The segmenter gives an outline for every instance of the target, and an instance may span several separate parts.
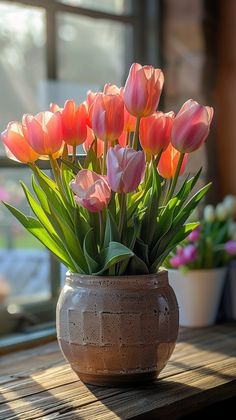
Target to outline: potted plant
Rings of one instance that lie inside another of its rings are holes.
[[[163,84],[163,72],[159,69],[133,63],[124,88],[120,89],[110,84],[105,85],[103,92],[89,92],[85,102],[77,106],[73,100],[68,100],[62,109],[52,103],[50,110],[36,115],[24,115],[21,122],[11,122],[1,137],[9,157],[28,164],[33,171],[32,182],[33,193],[21,182],[27,200],[36,217],[27,216],[5,202],[5,205],[24,227],[48,248],[68,269],[65,286],[60,295],[57,308],[57,326],[58,338],[62,351],[74,370],[84,382],[105,385],[115,385],[153,380],[164,367],[174,348],[178,331],[178,307],[174,293],[168,282],[167,272],[161,269],[162,263],[172,249],[195,229],[198,223],[186,223],[188,217],[209,189],[210,183],[189,197],[200,175],[200,171],[192,178],[187,176],[177,191],[176,184],[185,167],[188,154],[199,148],[207,137],[213,113],[212,108],[203,106],[192,100],[187,101],[175,117],[173,112],[168,113],[156,112]],[[53,174],[52,180],[37,166],[37,159],[49,158]],[[87,155],[82,165],[77,159],[76,146],[84,144]]]
[[[204,209],[204,214],[199,226],[194,230],[190,234],[170,255],[167,259],[166,265],[169,269],[169,281],[176,294],[179,305],[180,317],[180,325],[190,327],[202,327],[211,325],[215,323],[226,276],[227,265],[230,259],[236,255],[236,243],[235,239],[236,229],[236,225],[232,218],[232,213],[226,201],[217,204],[216,209],[211,205],[207,205]]]

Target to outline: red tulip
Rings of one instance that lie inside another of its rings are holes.
[[[145,167],[145,157],[143,151],[136,151],[132,149],[127,147],[123,148],[118,145],[109,149],[107,155],[107,175],[109,184],[111,188],[114,192],[127,193],[133,191],[137,188],[141,181],[144,173]]]
[[[77,107],[74,100],[66,100],[64,107],[61,112],[62,120],[62,126],[63,140],[68,144],[72,146],[76,146],[81,144],[85,141],[87,134],[87,112],[85,104],[81,104]]]
[[[21,123],[17,122],[10,122],[8,125],[6,130],[1,134],[1,138],[3,142],[7,156],[11,159],[24,163],[30,163],[35,162],[39,158],[39,154],[33,150],[28,141],[27,130],[23,131],[23,127]]]
[[[117,139],[121,134],[123,130],[124,124],[124,104],[122,99],[119,94],[110,94],[98,93],[95,99],[93,107],[92,122],[92,127],[94,132],[97,137],[104,141],[113,141]]]
[[[83,147],[86,153],[89,150],[94,140],[94,134],[91,128],[87,127],[87,137],[84,143],[83,142]],[[102,155],[104,150],[104,143],[102,140],[98,139],[97,140],[97,155],[99,159]]]
[[[162,150],[166,150],[170,142],[171,138],[171,131],[174,117],[174,113],[170,112],[165,114],[161,112],[157,112],[146,118],[142,118],[140,124],[140,129],[139,133],[141,146],[146,152],[152,155],[156,155]]]
[[[177,151],[170,143],[166,150],[162,153],[160,160],[158,164],[158,171],[161,176],[166,179],[173,178],[175,174],[178,163],[180,156],[180,152]],[[187,161],[187,155],[188,157],[187,153],[184,157],[183,162],[181,166],[180,175],[182,175],[185,169]]]
[[[203,106],[194,101],[191,99],[184,103],[184,104],[176,116],[173,123],[172,132],[172,143],[175,148],[181,152],[186,153],[190,153],[200,148],[206,139],[209,133],[210,128],[210,124],[213,116],[213,108],[207,106]]]
[[[142,67],[140,64],[134,63],[131,67],[125,86],[124,91],[124,102],[127,109],[129,113],[138,117],[145,117],[150,115],[154,113],[157,109],[164,81],[164,77],[162,71],[159,69],[155,69],[151,66],[146,66]]]
[[[77,175],[75,180],[70,183],[71,188],[75,194],[75,200],[78,204],[82,206],[91,212],[100,212],[103,208],[107,207],[110,200],[111,194],[111,190],[108,184],[106,177],[89,170],[85,169],[79,171]]]
[[[60,112],[52,113],[48,111],[39,113],[35,116],[29,115],[25,115],[23,118],[27,129],[28,135],[28,139],[29,143],[34,150],[41,155],[53,155],[61,150],[63,144],[62,131],[61,116]]]

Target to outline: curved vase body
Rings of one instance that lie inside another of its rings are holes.
[[[66,273],[66,283],[60,295],[57,307],[57,331],[59,344],[65,357],[83,382],[92,384],[105,385],[121,385],[146,381],[155,379],[166,364],[174,348],[178,332],[178,307],[175,295],[172,289],[169,285],[167,272],[163,271],[155,275],[97,277]]]

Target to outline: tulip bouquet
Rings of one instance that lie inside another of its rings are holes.
[[[1,137],[9,158],[28,164],[33,171],[31,191],[21,182],[26,198],[35,217],[25,215],[9,204],[3,203],[26,229],[48,248],[71,272],[98,275],[123,275],[156,273],[169,253],[196,228],[197,223],[186,223],[190,214],[207,192],[208,184],[193,195],[191,193],[200,175],[200,171],[193,177],[187,175],[177,191],[177,179],[184,172],[188,155],[198,149],[204,142],[208,134],[213,112],[212,108],[203,106],[192,100],[187,101],[176,116],[172,112],[164,113],[157,110],[164,80],[162,70],[133,63],[124,88],[109,84],[105,85],[103,92],[88,92],[87,99],[79,106],[72,100],[67,100],[63,108],[51,103],[50,110],[34,115],[24,115],[21,122],[10,122]],[[38,166],[39,159],[50,159],[52,177],[47,176]],[[82,144],[87,153],[83,160],[77,158],[76,147]]]
[[[198,227],[195,228],[183,242],[179,245],[175,251],[171,253],[167,260],[165,265],[169,268],[178,268],[183,271],[187,271],[191,269],[209,269],[213,268],[224,267],[231,258],[235,258],[236,254],[236,224],[234,220],[236,213],[236,198],[232,196],[226,196],[223,202],[218,203],[216,207],[209,205],[205,206],[202,219]]]

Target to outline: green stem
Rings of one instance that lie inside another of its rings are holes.
[[[61,194],[63,198],[65,200],[64,193],[62,185],[60,173],[60,169],[57,161],[50,155],[49,156],[50,162],[54,178],[55,181]]]
[[[97,157],[97,138],[95,135],[94,140],[94,151]]]
[[[103,175],[106,175],[106,159],[108,147],[108,142],[106,141],[104,141],[104,145],[103,160],[103,164],[102,171]]]
[[[166,203],[168,202],[173,195],[173,194],[175,190],[178,179],[180,172],[183,161],[185,154],[186,153],[181,153],[179,159],[176,170],[174,177],[172,181],[171,186],[166,199]]]
[[[133,149],[136,150],[138,149],[138,145],[139,133],[139,128],[141,117],[137,117],[136,121],[135,132],[133,142]]]
[[[126,142],[125,146],[128,146],[129,148],[130,138],[130,131],[127,131],[126,136]]]
[[[102,247],[103,239],[103,218],[101,210],[98,214],[99,218],[99,231],[100,243],[100,247]]]
[[[120,211],[119,218],[118,229],[121,239],[125,222],[126,212],[126,195],[125,193],[121,193],[120,196]]]
[[[76,163],[76,145],[73,145],[73,149],[72,160],[73,163]]]
[[[157,155],[155,159],[155,164],[157,168],[158,165],[162,154],[163,150],[163,149],[161,149]]]

